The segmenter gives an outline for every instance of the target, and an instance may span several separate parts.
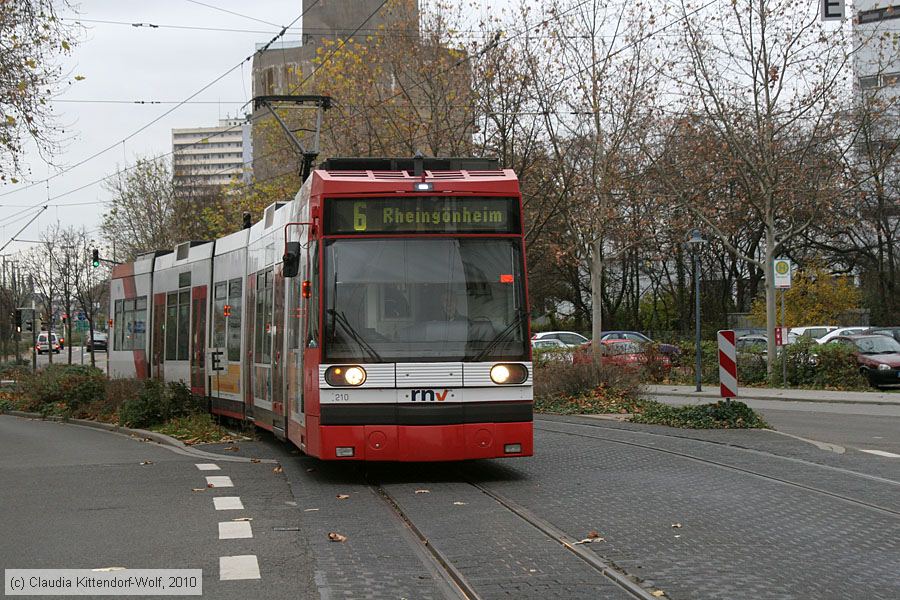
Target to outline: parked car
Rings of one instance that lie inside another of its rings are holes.
[[[852,326],[848,327],[841,327],[830,332],[818,339],[818,343],[823,344],[827,343],[836,337],[841,336],[847,336],[860,334],[866,331],[867,327],[865,326]]]
[[[649,362],[650,358],[647,352],[647,345],[624,339],[612,339],[600,342],[602,346],[601,364],[621,367],[627,370],[639,370]],[[592,362],[592,342],[582,346],[575,351],[573,358],[574,364],[586,364]],[[672,362],[668,355],[661,353],[655,357],[663,371],[670,371]]]
[[[853,349],[862,374],[866,376],[870,384],[876,387],[883,385],[900,385],[900,342],[890,337],[876,334],[862,334],[849,336],[838,336],[829,343],[846,345]]]
[[[601,333],[601,341],[618,340],[626,340],[642,344],[655,344],[654,340],[639,332],[635,331],[618,330],[616,331],[606,331]],[[675,363],[680,356],[681,352],[679,347],[672,344],[660,343],[658,346],[660,352],[668,356]]]
[[[48,353],[52,351],[54,353],[59,353],[61,349],[58,337],[55,333],[40,332],[38,336],[35,348],[38,354]]]
[[[808,337],[817,340],[829,333],[837,329],[837,326],[808,326],[804,327],[794,327],[790,329],[790,333],[800,337]]]
[[[532,340],[538,340],[553,339],[561,341],[564,344],[569,347],[577,347],[591,340],[577,333],[568,331],[548,331],[533,334]]]
[[[540,352],[540,358],[562,362],[572,362],[572,348],[564,343],[560,340],[552,338],[546,339],[531,339],[531,345],[534,350]]]
[[[532,348],[542,350],[565,349],[570,348],[560,340],[553,338],[548,338],[546,339],[532,339],[531,342]]]
[[[99,331],[93,331],[93,338],[88,338],[85,343],[86,349],[87,351],[92,352],[96,349],[97,350],[107,351],[108,347],[108,338],[106,333]]]
[[[869,334],[874,334],[885,335],[891,337],[900,343],[900,327],[871,327],[862,333]]]
[[[735,342],[735,346],[736,352],[742,352],[766,354],[767,350],[767,336],[758,334],[751,334],[738,337]]]

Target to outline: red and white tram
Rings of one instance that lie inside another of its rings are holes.
[[[180,244],[174,251],[141,255],[134,263],[116,266],[111,284],[112,342],[109,352],[113,377],[156,377],[189,383],[194,393],[209,398],[211,412],[250,421],[294,443],[306,453],[324,459],[434,461],[531,455],[533,449],[531,364],[521,201],[516,175],[485,159],[330,159],[311,174],[293,201],[267,207],[262,222],[213,242]]]

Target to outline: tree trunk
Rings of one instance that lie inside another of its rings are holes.
[[[776,358],[775,331],[777,319],[776,290],[774,284],[774,268],[775,250],[774,225],[767,226],[765,260],[764,266],[765,280],[766,308],[767,354],[767,373],[770,377],[775,370]]]
[[[601,339],[602,325],[602,279],[603,269],[602,242],[598,239],[593,243],[590,267],[591,283],[592,309],[592,354],[594,363],[599,365],[601,361],[602,351]]]

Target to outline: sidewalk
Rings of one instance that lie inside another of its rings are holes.
[[[900,405],[900,393],[880,392],[861,392],[768,388],[741,387],[738,391],[739,395],[736,400],[752,399],[757,400],[775,400],[803,402],[840,403],[857,404]],[[711,402],[721,398],[718,385],[713,384],[704,384],[702,392],[696,392],[694,386],[672,385],[646,385],[647,394],[651,396],[668,396],[687,397],[706,400]]]

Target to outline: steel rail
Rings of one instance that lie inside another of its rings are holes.
[[[900,511],[878,505],[813,486],[804,484],[744,468],[678,451],[630,441],[618,440],[603,436],[553,429],[541,426],[540,430],[558,434],[597,440],[617,444],[640,448],[671,455],[723,469],[733,471],[834,498],[857,506],[896,517],[900,517]],[[559,422],[568,425],[578,426],[579,424]],[[661,435],[660,437],[678,437]],[[617,431],[626,431],[618,428]]]
[[[682,435],[646,431],[614,426],[608,421],[604,424],[585,422],[575,422],[567,420],[547,419],[536,418],[535,421],[542,421],[546,423],[561,423],[567,425],[591,428],[597,430],[610,430],[633,434],[682,440],[694,442],[700,444],[714,445],[756,455],[774,458],[781,460],[818,468],[842,474],[861,478],[889,485],[900,486],[900,481],[843,468],[814,462],[795,457],[785,456],[765,451],[712,440],[705,440]]]
[[[381,484],[368,482],[369,487],[390,509],[399,519],[414,535],[423,551],[423,557],[427,559],[432,567],[432,572],[438,575],[446,585],[462,599],[467,600],[482,600],[482,597],[446,556],[435,547],[424,533],[408,516],[395,499]]]

